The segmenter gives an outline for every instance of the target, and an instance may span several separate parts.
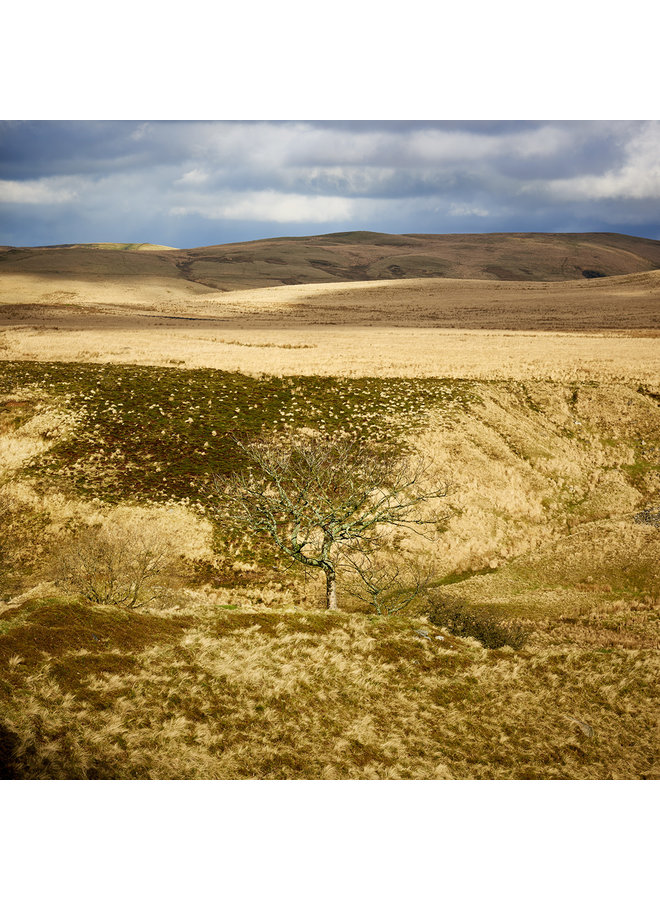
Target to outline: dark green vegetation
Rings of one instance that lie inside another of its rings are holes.
[[[560,281],[644,272],[660,267],[660,241],[613,233],[555,234],[493,234],[395,235],[359,231],[304,237],[270,239],[181,250],[158,248],[139,253],[143,245],[118,244],[31,248],[10,248],[0,251],[0,272],[58,275],[68,277],[147,276],[180,279],[221,291],[275,285],[431,277],[470,278],[509,281]]]
[[[212,475],[226,476],[242,466],[243,458],[231,435],[247,440],[255,436],[305,427],[327,434],[342,434],[379,443],[387,451],[403,441],[407,430],[424,424],[426,411],[434,407],[463,407],[472,400],[471,385],[465,382],[436,379],[349,379],[310,377],[252,377],[209,369],[184,370],[154,367],[56,363],[1,362],[0,383],[5,392],[28,387],[48,398],[58,398],[80,417],[75,432],[32,465],[31,472],[55,484],[106,500],[160,501],[185,499],[207,505]]]
[[[439,597],[434,599],[429,608],[428,617],[430,622],[440,628],[445,628],[452,634],[462,637],[471,637],[477,640],[487,649],[497,649],[507,645],[515,650],[521,650],[527,639],[527,633],[519,623],[507,623],[491,609],[483,610],[457,600]]]
[[[14,653],[20,654],[24,665],[36,665],[45,653],[63,653],[81,651],[105,654],[118,649],[134,651],[180,634],[183,627],[192,623],[190,618],[167,618],[146,613],[115,609],[59,600],[28,601],[19,608],[3,612],[0,618],[0,660],[5,666]]]

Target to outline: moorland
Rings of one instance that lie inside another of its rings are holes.
[[[620,234],[393,235],[355,232],[181,250],[141,243],[0,249],[0,772],[4,778],[474,778],[637,779],[657,777],[660,555],[660,243]],[[247,530],[229,527],[218,514],[215,483],[245,466],[235,436],[283,441],[302,435],[354,440],[396,456],[424,457],[428,480],[451,485],[432,536],[383,537],[382,566],[396,549],[429,572],[422,591],[397,615],[379,615],[347,574],[338,578],[339,611],[325,611],[323,582]],[[158,563],[148,591],[134,604],[90,597],[89,586],[125,579],[145,560]]]

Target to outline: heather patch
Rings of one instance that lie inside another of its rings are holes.
[[[113,502],[124,500],[161,502],[185,500],[206,506],[211,473],[224,476],[242,467],[244,459],[232,436],[247,438],[305,428],[327,435],[337,434],[376,443],[385,451],[402,445],[409,433],[424,426],[430,409],[456,410],[466,408],[474,398],[471,383],[439,379],[404,379],[293,377],[253,377],[210,369],[182,370],[160,367],[51,363],[0,362],[0,375],[7,391],[28,387],[60,402],[78,419],[76,429],[30,465],[30,473],[61,487]]]

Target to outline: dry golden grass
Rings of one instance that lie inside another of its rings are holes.
[[[12,695],[2,701],[5,777],[26,778],[361,778],[365,779],[530,778],[657,778],[656,714],[658,657],[652,650],[580,645],[556,631],[542,636],[525,651],[486,651],[473,641],[454,638],[416,620],[395,623],[346,614],[198,611],[195,616],[127,614],[53,602],[0,618],[0,650]],[[641,621],[644,610],[627,611]]]
[[[0,359],[105,362],[148,365],[174,365],[186,368],[209,367],[248,374],[317,375],[359,377],[436,377],[527,380],[539,378],[568,383],[579,381],[635,381],[657,388],[660,384],[657,339],[632,335],[590,335],[390,329],[337,328],[333,330],[305,329],[231,329],[141,328],[135,330],[104,328],[61,330],[23,328],[8,330],[4,347],[0,347]]]
[[[639,380],[653,386],[659,383],[658,353],[660,276],[652,272],[630,276],[553,284],[426,279],[330,285],[296,285],[218,294],[192,282],[133,276],[118,279],[59,280],[51,276],[3,275],[0,281],[0,323],[4,326],[0,358],[205,366],[249,373],[380,376],[586,380]]]
[[[433,542],[411,538],[405,544],[432,564],[440,576],[498,568],[592,521],[628,528],[635,511],[658,502],[660,495],[660,411],[654,397],[624,385],[572,385],[507,382],[477,384],[473,389],[476,399],[464,409],[450,405],[432,414],[425,429],[414,437],[415,448],[432,461],[432,473],[451,482],[449,506],[457,512]],[[145,508],[125,502],[114,505],[52,490],[37,490],[17,469],[49,446],[64,432],[58,431],[61,415],[42,404],[31,409],[31,417],[0,437],[4,451],[5,476],[12,476],[11,484],[3,488],[49,521],[43,536],[54,543],[74,527],[99,525],[114,530],[145,529],[172,545],[189,561],[212,559],[210,524],[194,509],[182,503],[157,503]],[[313,604],[318,598],[313,584],[301,588],[295,599],[307,596]],[[45,421],[50,423],[49,437],[35,438]]]
[[[334,615],[315,611],[323,588],[294,579],[229,588],[180,588],[173,599],[140,613],[80,604],[55,597],[53,585],[38,584],[6,606],[0,618],[0,754],[5,778],[318,779],[481,779],[486,778],[633,779],[658,777],[657,689],[660,666],[660,544],[656,527],[634,521],[634,511],[658,496],[656,455],[660,433],[660,413],[655,398],[623,385],[513,383],[476,385],[479,402],[432,421],[416,443],[454,482],[452,502],[460,512],[433,544],[417,543],[418,552],[434,557],[444,573],[482,571],[455,583],[435,584],[428,594],[461,600],[525,623],[532,635],[523,650],[488,650],[430,626],[419,603],[409,618],[371,619],[356,607]],[[9,491],[47,516],[54,541],[71,520],[164,530],[190,558],[211,553],[207,524],[188,509],[107,505],[59,495],[42,495],[16,473]],[[46,421],[54,426],[45,442],[58,438],[59,416],[33,399],[29,417],[5,425],[9,459],[15,468],[42,445],[22,451],[22,442]],[[258,576],[257,566],[236,562],[236,575]]]
[[[635,517],[639,511],[660,505],[660,435],[657,272],[627,278],[550,285],[420,281],[284,287],[222,295],[190,282],[132,277],[58,280],[49,276],[3,276],[4,329],[1,359],[120,361],[284,374],[471,377],[479,379],[470,404],[435,411],[413,442],[454,485],[450,500],[456,514],[432,544],[412,537],[406,544],[439,571],[429,595],[461,600],[525,623],[533,634],[523,651],[491,650],[432,628],[418,603],[408,619],[371,620],[357,604],[334,616],[318,612],[323,586],[235,560],[236,585],[192,584],[140,614],[65,601],[43,574],[31,573],[0,616],[0,751],[5,778],[658,778],[657,688],[660,665],[660,544],[658,528]],[[25,392],[7,397],[0,416],[0,493],[45,521],[40,539],[55,546],[75,523],[154,530],[176,546],[183,564],[214,561],[210,524],[184,504],[112,505],[40,488],[22,474],[22,468],[80,423],[44,397]]]
[[[654,271],[603,279],[558,282],[496,282],[468,279],[430,278],[316,285],[283,286],[257,290],[245,290],[214,297],[207,295],[199,298],[199,314],[242,320],[253,326],[276,325],[402,326],[523,331],[565,331],[576,332],[609,329],[651,329],[660,327],[660,272]]]
[[[328,325],[359,326],[381,325],[498,330],[575,331],[651,329],[660,327],[660,271],[651,271],[598,279],[555,282],[505,282],[456,278],[434,278],[286,285],[219,293],[195,282],[145,273],[102,276],[91,271],[81,276],[0,272],[0,308],[7,323],[32,315],[46,319],[92,308],[108,313],[125,314],[138,309],[195,318],[212,317],[219,325],[234,320],[254,327]]]
[[[0,514],[4,508],[11,521],[0,537],[0,597],[7,574],[16,598],[42,595],[57,590],[51,580],[56,576],[56,557],[66,550],[74,534],[83,529],[98,529],[128,543],[133,534],[137,543],[144,536],[160,547],[171,566],[185,569],[193,562],[204,562],[211,558],[212,525],[184,503],[158,503],[142,506],[132,503],[107,504],[98,499],[88,500],[55,490],[38,490],[22,469],[79,425],[78,418],[72,411],[45,401],[28,390],[0,397]],[[13,563],[11,572],[2,571],[5,552]]]
[[[655,399],[623,385],[575,385],[571,387],[552,384],[511,382],[504,384],[480,384],[476,390],[481,402],[441,418],[437,413],[430,427],[416,440],[416,447],[432,459],[436,472],[450,477],[454,486],[450,501],[460,511],[433,548],[439,563],[448,572],[498,566],[575,528],[579,524],[594,521],[629,521],[634,511],[646,503],[653,505],[660,496],[660,410]]]
[[[70,411],[45,402],[27,390],[10,396],[2,396],[3,408],[0,414],[0,484],[33,459],[44,453],[52,443],[60,440],[76,426],[76,416]]]

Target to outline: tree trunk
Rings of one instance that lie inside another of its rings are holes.
[[[335,572],[331,570],[326,570],[326,606],[328,610],[334,610],[338,609],[336,591],[336,576]]]

